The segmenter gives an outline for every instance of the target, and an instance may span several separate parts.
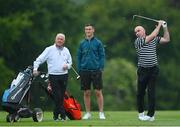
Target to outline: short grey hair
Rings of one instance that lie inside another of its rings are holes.
[[[58,33],[56,36],[56,38],[59,36],[63,37],[65,41],[65,35],[62,33]]]

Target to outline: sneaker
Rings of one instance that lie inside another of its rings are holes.
[[[144,121],[154,121],[155,119],[155,117],[153,116],[151,117],[146,115],[145,117],[144,115]]]
[[[99,119],[103,119],[101,120],[105,119],[106,119],[106,118],[103,112],[99,112]]]
[[[91,115],[88,111],[83,117],[82,119],[86,120],[91,118]]]
[[[142,121],[144,121],[144,112],[138,114],[138,119]]]

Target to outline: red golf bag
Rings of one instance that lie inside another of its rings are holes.
[[[71,120],[80,120],[81,118],[81,109],[80,105],[74,97],[69,95],[67,91],[65,93],[64,100],[64,104],[63,104],[67,117]],[[47,94],[52,98],[50,99],[54,99],[54,98],[52,94],[52,91],[50,83],[49,82],[47,87],[46,87],[42,85],[42,86],[45,90]]]
[[[64,106],[66,114],[67,115],[69,119],[74,120],[80,120],[81,118],[81,109],[80,105],[77,101],[73,96],[70,96],[66,91],[64,99]]]

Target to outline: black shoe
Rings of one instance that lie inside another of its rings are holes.
[[[62,117],[60,121],[64,122],[65,121],[67,120],[63,118]]]
[[[56,122],[61,120],[57,117],[53,116],[54,121],[56,121]]]
[[[62,120],[66,120],[66,115],[60,115],[61,120],[64,119]]]
[[[66,116],[65,115],[61,115],[61,120],[63,123],[66,119]]]

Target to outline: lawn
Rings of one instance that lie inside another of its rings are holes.
[[[42,122],[36,123],[38,122],[33,122],[32,118],[27,118],[21,119],[21,121],[14,123],[7,123],[6,121],[6,117],[7,113],[5,112],[0,112],[0,126],[72,126],[82,126],[86,127],[105,126],[149,126],[180,126],[180,111],[157,111],[156,114],[155,121],[151,122],[147,121],[139,121],[137,118],[137,112],[135,111],[107,111],[105,112],[106,116],[106,120],[99,120],[98,117],[98,113],[96,112],[92,112],[92,119],[88,120],[68,120],[64,122],[56,122],[52,120],[52,113],[50,112],[44,112],[44,118]]]

